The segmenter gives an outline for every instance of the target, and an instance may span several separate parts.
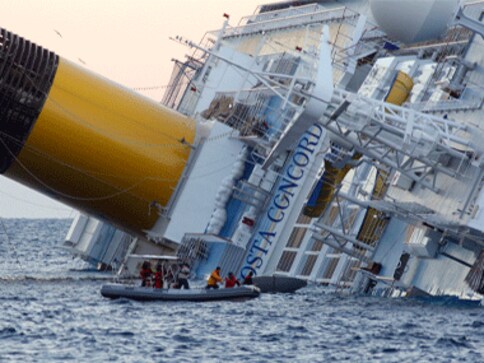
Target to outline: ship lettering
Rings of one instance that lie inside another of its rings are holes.
[[[288,195],[286,194],[277,194],[274,200],[274,204],[278,209],[283,210],[287,209],[288,208],[290,204],[290,200]]]
[[[268,253],[268,249],[265,249],[256,244],[259,242],[259,243],[262,241],[256,240],[255,240],[250,250],[250,251],[252,254],[254,249],[263,253],[264,255]]]
[[[285,177],[283,177],[281,185],[278,187],[278,191],[281,191],[288,194],[292,197],[294,196],[293,188],[298,186],[298,184],[293,182],[289,180]],[[288,183],[286,184],[282,184],[283,183]]]
[[[285,215],[282,211],[271,206],[268,211],[267,214],[268,219],[272,221],[273,222],[277,223],[283,220]],[[275,213],[273,214],[270,212],[274,211],[275,209]],[[277,216],[276,218],[277,214],[279,214],[278,218]],[[279,211],[281,213],[278,213]]]
[[[304,170],[300,168],[296,168],[296,166],[292,164],[288,166],[287,173],[287,174],[290,178],[294,180],[298,180],[302,178],[304,174]],[[299,170],[300,172],[300,173],[297,177],[294,173],[295,168],[296,170]]]
[[[310,160],[308,155],[305,153],[301,151],[297,151],[293,156],[293,159],[292,157],[294,164],[295,164],[300,167],[304,167],[308,165]]]
[[[263,239],[265,241],[271,245],[272,243],[273,242],[269,239],[276,236],[276,233],[274,232],[266,232],[260,231],[259,234]]]
[[[262,228],[267,228],[282,224],[286,216],[285,212],[291,205],[293,199],[297,192],[299,185],[298,181],[302,179],[305,173],[305,167],[310,163],[311,157],[314,153],[323,133],[322,127],[315,125],[307,131],[305,135],[300,140],[280,181],[277,192],[273,198],[265,216],[267,222],[272,222],[268,224],[261,223]],[[252,239],[245,261],[240,273],[243,279],[250,271],[257,276],[257,270],[261,268],[264,263],[264,257],[269,253],[269,249],[277,238],[277,227],[271,228],[272,232],[260,230],[254,234],[258,237]]]

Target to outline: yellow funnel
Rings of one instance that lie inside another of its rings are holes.
[[[9,97],[7,108],[11,111],[0,112],[0,171],[8,177],[76,208],[110,222],[134,234],[143,235],[143,231],[152,227],[158,218],[156,206],[166,206],[182,174],[191,150],[189,146],[195,140],[195,122],[154,102],[86,70],[2,29],[4,41],[0,46],[1,62],[7,64],[0,71],[0,103]],[[30,47],[32,59],[22,55],[22,49]]]

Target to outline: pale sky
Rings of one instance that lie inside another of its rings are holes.
[[[110,79],[131,88],[156,88],[139,92],[158,101],[163,96],[163,89],[158,87],[168,84],[172,69],[172,58],[181,59],[188,52],[187,48],[167,39],[177,35],[198,42],[207,31],[221,28],[224,13],[230,14],[230,25],[235,26],[243,15],[251,15],[259,4],[277,2],[277,0],[0,0],[0,26],[49,49]],[[73,210],[31,190],[0,176],[0,217],[48,218],[53,217],[67,218],[73,215]]]

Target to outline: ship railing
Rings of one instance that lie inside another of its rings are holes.
[[[249,136],[256,136],[261,146],[269,150],[279,139],[283,131],[296,115],[297,111],[292,107],[281,108],[279,104],[274,107],[270,106],[270,101],[275,95],[271,89],[267,88],[254,89],[237,92],[227,92],[217,93],[216,98],[223,96],[234,98],[234,106],[230,116],[221,121],[231,127],[239,131],[242,137]]]
[[[183,237],[181,242],[177,250],[177,257],[183,262],[192,264],[196,260],[204,260],[208,258],[208,248],[207,244],[203,239],[198,236],[194,234],[188,234]]]
[[[358,95],[355,95],[340,89],[335,89],[334,96],[334,101],[339,101],[338,105],[345,100],[353,104],[347,110],[351,110],[352,118],[347,120],[354,125],[349,127],[351,128],[358,124],[357,128],[365,127],[370,121],[377,122],[382,125],[387,125],[402,136],[408,137],[412,137],[414,130],[419,130],[418,135],[423,138],[428,137],[428,141],[435,140],[445,146],[448,141],[468,147],[469,141],[457,135],[462,132],[468,132],[467,127],[452,120],[444,119],[416,112],[414,109],[392,105]]]
[[[170,79],[169,83],[166,87],[161,103],[164,105],[173,109],[177,109],[180,103],[184,93],[187,87],[191,80],[191,77],[187,71],[187,64],[179,61],[175,60],[174,67]]]
[[[325,159],[333,164],[336,164],[340,162],[343,162],[350,159],[354,154],[354,150],[349,150],[334,142],[330,141],[330,147],[329,151],[325,154]]]
[[[349,19],[345,19],[346,27],[343,27],[341,22],[332,45],[332,64],[344,71],[348,71],[348,67],[355,65],[358,59],[364,58],[373,53],[381,47],[382,39],[386,36],[377,26],[370,22],[366,21],[365,27],[359,39],[354,39],[355,36],[354,31],[357,27],[359,19],[358,17],[354,18],[350,16]]]
[[[413,103],[408,105],[413,109],[426,113],[430,113],[434,112],[439,113],[443,112],[456,111],[475,110],[482,107],[483,100],[476,100],[471,102],[467,101],[459,100],[444,100],[446,101],[430,102],[423,102]]]
[[[342,62],[349,58],[358,59],[363,58],[375,52],[379,47],[380,40],[375,41],[361,41],[354,45],[347,47],[342,47],[335,44],[335,51],[333,57],[334,63]]]
[[[171,77],[169,83],[166,87],[161,103],[169,107],[177,110],[187,115],[191,115],[194,108],[194,100],[199,98],[194,95],[186,91],[193,85],[194,78],[197,73],[204,65],[207,59],[207,54],[204,52],[196,49],[191,56],[186,56],[187,59],[183,62],[172,58],[174,65]],[[208,37],[204,37],[205,46],[208,47],[211,43]]]
[[[362,40],[381,39],[386,37],[386,34],[375,25],[365,31],[362,36]]]
[[[232,37],[252,34],[264,31],[268,31],[291,27],[301,27],[309,24],[340,21],[342,18],[347,19],[352,17],[357,18],[359,14],[344,7],[332,9],[316,11],[311,13],[288,16],[278,19],[272,19],[230,28],[227,28],[224,34],[224,37]]]
[[[438,194],[437,179],[441,175],[446,175],[452,178],[461,179],[470,177],[459,170],[460,165],[449,165],[435,160],[436,156],[445,154],[458,160],[468,160],[467,154],[458,151],[455,145],[461,145],[465,150],[474,148],[474,144],[479,137],[480,132],[460,123],[426,114],[410,109],[388,104],[359,95],[352,94],[340,89],[334,89],[333,104],[340,105],[338,110],[332,111],[326,115],[339,113],[338,118],[328,117],[321,120],[322,125],[335,134],[342,136],[347,143],[367,156],[401,172],[405,176]]]
[[[299,14],[299,15],[317,12],[319,10],[323,8],[317,4],[309,4],[302,6],[296,7],[292,7],[284,9],[275,10],[262,13],[258,13],[260,12],[256,10],[256,14],[243,17],[239,20],[238,26],[243,26],[250,23],[254,23],[263,21],[267,21],[272,19],[276,19],[290,15],[294,15]]]

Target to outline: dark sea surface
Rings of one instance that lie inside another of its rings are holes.
[[[445,300],[431,301],[338,296],[321,287],[312,286],[293,294],[265,294],[254,300],[242,302],[177,303],[135,302],[123,299],[111,301],[102,297],[99,292],[102,282],[110,275],[89,271],[87,263],[75,259],[60,247],[70,224],[69,220],[4,220],[9,237],[5,235],[0,223],[0,362],[217,362],[441,362],[484,362],[484,308]]]

